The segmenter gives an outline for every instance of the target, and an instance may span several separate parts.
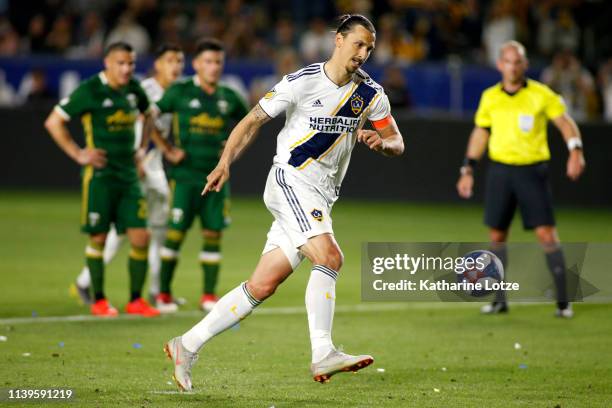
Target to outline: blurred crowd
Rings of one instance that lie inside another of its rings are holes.
[[[0,57],[39,54],[61,55],[68,58],[100,58],[106,43],[121,39],[128,42],[141,54],[151,53],[159,43],[168,41],[181,44],[189,54],[197,39],[206,36],[221,38],[226,45],[228,57],[256,61],[274,61],[279,75],[288,72],[300,66],[327,58],[331,54],[333,18],[344,13],[360,13],[373,18],[378,31],[373,61],[389,67],[387,79],[398,106],[410,106],[410,97],[400,67],[423,61],[445,61],[451,55],[466,63],[494,65],[500,45],[511,38],[526,44],[532,66],[545,67],[541,79],[565,96],[573,112],[580,118],[612,117],[612,31],[607,27],[612,19],[612,2],[605,0],[252,0],[201,1],[191,0],[31,0],[26,3],[15,0],[0,0]],[[265,89],[275,78],[262,78],[253,85],[255,93]]]

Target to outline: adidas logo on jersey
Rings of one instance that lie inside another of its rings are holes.
[[[195,109],[200,108],[201,106],[200,101],[196,99],[192,99],[189,103],[189,107]]]
[[[323,105],[320,100],[321,99],[317,99],[312,105],[312,107],[322,107]]]
[[[113,103],[111,99],[107,98],[103,101],[102,106],[105,108],[114,106],[113,105]]]

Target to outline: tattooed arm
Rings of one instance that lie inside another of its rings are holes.
[[[220,159],[216,167],[207,177],[207,181],[201,195],[203,195],[210,191],[214,191],[219,192],[224,184],[229,178],[229,167],[246,147],[251,143],[259,128],[271,119],[262,108],[258,104],[236,125],[230,134]]]

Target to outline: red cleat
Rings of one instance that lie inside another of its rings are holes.
[[[218,297],[214,294],[204,294],[201,296],[200,303],[200,308],[204,311],[209,313],[218,301]]]
[[[169,293],[163,293],[163,292],[156,296],[155,308],[162,314],[166,314],[178,312],[178,305]]]
[[[153,307],[149,305],[147,301],[142,298],[138,298],[130,302],[126,306],[126,313],[130,314],[141,315],[145,317],[154,317],[160,315],[160,311]]]
[[[101,299],[92,304],[90,308],[92,315],[103,317],[117,317],[118,313],[117,309],[112,306],[106,299]]]

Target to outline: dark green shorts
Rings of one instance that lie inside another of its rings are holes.
[[[82,189],[81,230],[86,233],[93,234],[108,232],[112,222],[120,235],[130,228],[147,228],[147,202],[142,194],[140,185],[137,181],[132,183],[121,183],[110,181],[103,177],[93,177],[93,170],[86,169],[83,174]]]
[[[206,229],[216,231],[221,231],[229,225],[230,221],[229,212],[230,208],[229,185],[225,184],[220,192],[209,192],[204,196],[200,195],[204,185],[197,183],[187,183],[171,180],[171,205],[168,228],[181,231],[187,231],[191,226],[195,217],[199,216],[202,229]]]

